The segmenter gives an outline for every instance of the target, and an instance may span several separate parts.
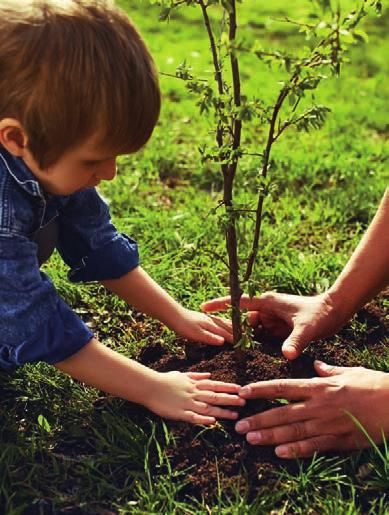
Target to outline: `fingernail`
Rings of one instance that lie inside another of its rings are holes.
[[[251,394],[252,390],[250,386],[243,386],[245,387],[241,387],[239,391],[239,395],[249,396]]]
[[[288,446],[282,445],[278,447],[276,447],[275,452],[277,456],[282,458],[290,456],[289,455],[289,450]]]
[[[286,352],[290,354],[290,356],[296,357],[295,356],[297,353],[297,351],[295,347],[289,345],[284,347],[283,348],[283,352]]]
[[[246,440],[247,438],[248,443],[253,444],[257,444],[261,442],[263,438],[262,437],[262,433],[259,431],[254,431],[256,432],[251,432],[246,435]]]
[[[249,424],[247,421],[243,420],[242,420],[238,422],[237,423],[235,426],[236,431],[241,432],[245,432],[249,430]]]

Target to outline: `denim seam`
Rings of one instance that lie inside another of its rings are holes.
[[[16,230],[11,227],[7,227],[7,229],[5,232],[3,228],[0,228],[0,236],[2,237],[6,237],[19,236],[24,237],[28,239],[30,239],[29,236],[22,232]]]
[[[1,201],[0,216],[0,221],[1,227],[5,227],[10,230],[11,222],[11,212],[9,198],[9,181],[5,180],[3,184],[0,183],[0,197]]]
[[[6,167],[8,172],[21,187],[30,194],[34,195],[32,196],[37,196],[42,197],[42,193],[39,185],[36,181],[31,179],[24,181],[19,180],[16,176],[12,171],[7,161],[4,156],[0,153],[0,156]],[[26,188],[26,187],[28,183],[32,183],[31,184],[33,191],[32,193],[29,189]]]

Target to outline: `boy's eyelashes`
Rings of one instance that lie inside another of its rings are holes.
[[[99,161],[87,160],[82,162],[83,164],[83,165],[91,167],[94,166],[96,166],[102,163],[104,161]]]
[[[82,160],[82,164],[85,166],[97,166],[102,164],[113,159],[116,161],[116,157],[106,157],[108,158],[100,159],[92,159],[88,160],[86,159]]]

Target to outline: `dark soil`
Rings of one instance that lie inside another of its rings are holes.
[[[245,351],[246,370],[244,379],[235,359],[232,346],[212,347],[180,341],[181,350],[176,353],[169,352],[162,344],[157,332],[149,339],[150,343],[139,352],[138,360],[149,367],[161,371],[211,371],[213,379],[241,384],[279,378],[309,378],[315,375],[313,364],[314,359],[320,359],[330,364],[342,366],[367,366],[355,351],[362,350],[367,347],[373,356],[388,356],[388,350],[384,342],[389,334],[389,320],[384,308],[384,299],[389,299],[389,288],[373,303],[367,306],[357,314],[356,321],[343,329],[336,337],[312,343],[301,358],[290,363],[281,354],[281,343],[265,332],[257,333],[258,343],[254,350]],[[206,428],[178,422],[165,421],[173,437],[164,448],[168,456],[173,471],[183,471],[186,482],[181,492],[183,498],[203,499],[212,506],[219,487],[228,495],[238,491],[248,494],[248,501],[267,492],[281,491],[284,487],[280,484],[279,473],[282,466],[291,472],[297,471],[298,463],[294,460],[281,460],[275,456],[273,446],[251,446],[234,429],[234,422],[222,421],[213,427]],[[150,420],[161,421],[141,406],[122,401],[121,412],[149,432]],[[274,407],[278,403],[266,401],[249,401],[241,411],[242,417]],[[72,445],[71,450],[66,444],[57,446],[56,451],[71,455],[95,453],[83,439],[79,447]],[[28,515],[55,513],[49,501],[42,499],[39,504],[27,509],[24,513]],[[377,495],[376,491],[362,489],[357,495],[363,513],[369,512],[369,501]],[[156,473],[160,474],[165,471],[158,458],[158,452],[150,452],[151,465]],[[109,398],[104,396],[95,400],[94,413],[96,417],[106,408]],[[83,509],[71,506],[56,513],[76,515],[84,513]],[[109,515],[115,513],[108,508],[100,507],[94,512]],[[163,426],[158,422],[158,441],[162,442],[164,438]],[[138,325],[133,330],[139,330],[143,323],[140,315]]]
[[[281,343],[264,332],[257,334],[258,343],[254,350],[245,351],[246,371],[244,380],[236,362],[232,346],[213,347],[183,342],[183,351],[176,354],[169,353],[161,344],[156,343],[143,348],[138,357],[142,363],[159,371],[203,371],[212,372],[212,379],[242,384],[278,378],[309,378],[316,375],[313,366],[313,360],[319,359],[331,364],[342,366],[354,366],[367,365],[357,358],[355,351],[368,347],[371,353],[378,356],[387,352],[384,341],[389,332],[389,322],[381,302],[375,302],[367,306],[357,314],[356,320],[363,329],[358,336],[348,325],[337,337],[313,343],[300,358],[292,362],[288,362],[281,353]],[[276,484],[277,478],[275,473],[282,465],[292,471],[296,468],[296,461],[277,459],[271,446],[250,446],[243,437],[234,431],[234,422],[224,421],[214,427],[205,429],[183,423],[167,422],[174,436],[174,443],[169,444],[167,451],[174,469],[185,471],[188,482],[183,493],[199,499],[203,497],[209,500],[216,494],[218,482],[225,491],[238,488],[245,491],[247,478],[250,478],[251,494],[255,495],[262,487],[271,488]],[[277,403],[266,401],[249,401],[241,411],[243,417],[274,407]],[[138,407],[130,406],[136,411],[132,415],[140,415]],[[389,289],[378,300],[389,297]]]

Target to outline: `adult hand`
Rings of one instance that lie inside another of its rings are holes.
[[[232,326],[231,321],[211,315],[207,315],[203,313],[190,310],[182,307],[170,327],[177,333],[187,339],[213,345],[222,345],[226,342],[232,342],[233,338],[232,333]]]
[[[217,418],[236,420],[238,416],[237,412],[222,406],[243,406],[246,401],[237,395],[240,385],[210,380],[210,373],[199,373],[193,372],[183,373],[175,371],[164,373],[159,373],[154,387],[155,395],[149,395],[143,404],[158,415],[169,419],[185,421],[190,423],[207,425],[214,424]]]
[[[276,445],[275,453],[283,458],[308,457],[315,453],[333,450],[350,450],[371,445],[348,413],[352,414],[362,425],[376,444],[382,441],[382,431],[389,436],[389,374],[360,367],[347,368],[330,366],[316,360],[315,367],[320,377],[309,379],[288,379],[259,382],[241,388],[240,395],[245,399],[286,399],[294,402],[284,406],[275,408],[241,420],[236,425],[236,430],[245,435],[248,442],[255,445]]]
[[[258,297],[251,298],[246,295],[241,297],[240,308],[249,310],[249,323],[254,327],[261,326],[281,338],[286,338],[282,347],[282,351],[286,358],[293,360],[298,357],[311,341],[323,338],[334,334],[346,321],[340,309],[335,306],[331,296],[327,293],[311,297],[299,296],[272,292],[268,292]],[[230,297],[224,297],[205,302],[201,307],[204,312],[223,311],[230,305]]]

